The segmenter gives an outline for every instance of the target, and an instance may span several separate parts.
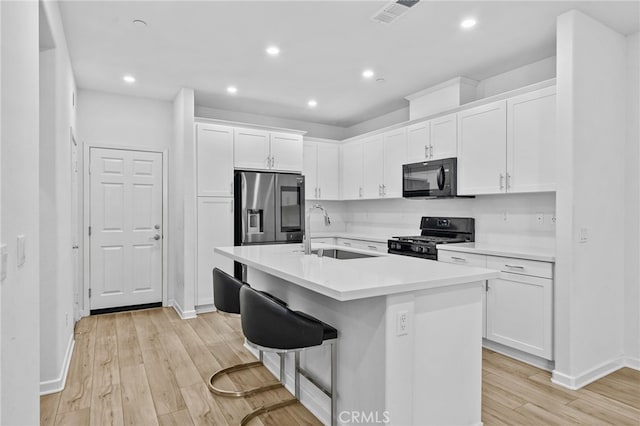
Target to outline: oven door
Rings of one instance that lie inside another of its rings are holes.
[[[276,174],[276,200],[275,204],[276,210],[276,241],[281,242],[302,242],[303,232],[304,234],[305,194],[304,192],[305,186],[304,176],[288,174]]]
[[[456,164],[457,162],[455,158],[426,162],[422,162],[403,165],[403,198],[423,198],[452,197],[456,196]]]

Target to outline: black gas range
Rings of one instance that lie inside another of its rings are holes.
[[[471,242],[475,241],[475,220],[471,218],[422,217],[420,225],[421,235],[417,236],[408,236],[394,237],[388,241],[388,252],[390,253],[437,260],[437,253],[436,244],[442,244],[466,242]]]

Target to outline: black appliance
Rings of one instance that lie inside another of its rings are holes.
[[[471,242],[475,241],[475,220],[470,218],[422,217],[420,225],[421,231],[421,235],[417,236],[410,236],[394,237],[388,241],[388,252],[395,254],[404,255],[428,259],[437,260],[437,252],[436,245],[441,244],[467,242]]]
[[[445,159],[407,164],[404,164],[402,169],[403,177],[403,198],[449,198],[457,196],[457,158],[448,158]]]

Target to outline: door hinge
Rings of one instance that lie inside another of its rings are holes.
[[[88,234],[90,237],[92,233],[92,229],[90,225],[88,228]]]
[[[88,291],[88,297],[91,298],[92,294],[91,288],[89,288]]]

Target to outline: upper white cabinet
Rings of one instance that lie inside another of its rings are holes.
[[[459,195],[490,194],[504,192],[506,185],[506,100],[502,100],[470,109],[458,113],[458,191]]]
[[[363,144],[363,198],[378,198],[383,196],[384,172],[383,164],[384,162],[384,144],[382,135],[378,135],[371,138],[366,139]]]
[[[298,172],[302,171],[303,157],[303,144],[301,135],[280,133],[270,133],[270,147],[271,165],[270,169],[281,171],[287,171]]]
[[[430,121],[430,159],[441,159],[455,157],[457,156],[457,114],[450,114],[445,116],[439,117]]]
[[[244,169],[269,169],[271,164],[270,151],[270,136],[269,132],[260,130],[236,128],[234,131],[235,141],[234,146],[235,168]]]
[[[352,141],[341,146],[342,162],[342,199],[349,200],[358,199],[363,197],[363,141]]]
[[[304,141],[303,164],[303,173],[305,176],[305,198],[312,200],[336,200],[340,199],[340,148],[339,144],[308,141]]]
[[[487,194],[510,192],[534,192],[555,190],[555,87],[549,87],[464,111],[458,113],[458,193],[462,195]]]
[[[516,192],[551,191],[555,190],[555,162],[556,118],[556,87],[549,87],[544,89],[514,97],[507,100],[507,164],[508,192]]]
[[[260,130],[236,128],[234,132],[235,138],[234,148],[235,168],[244,169],[270,170],[300,172],[302,168],[302,136],[294,134],[276,133]]]
[[[455,157],[457,156],[457,114],[450,114],[432,120],[419,123],[408,126],[407,131],[408,162],[418,162],[422,161]]]
[[[394,197],[398,198],[402,197],[402,184],[403,178],[402,169],[402,165],[407,162],[407,128],[405,127],[388,132],[383,135],[383,149],[384,177],[382,187],[382,197]]]
[[[230,246],[234,245],[233,230],[233,198],[199,197],[197,211],[197,274],[196,297],[196,306],[209,305],[213,303],[213,294],[212,271],[215,266],[233,275],[233,260],[213,252],[215,247]]]
[[[234,159],[234,135],[232,127],[199,123],[196,127],[197,155],[197,196],[233,197]]]

